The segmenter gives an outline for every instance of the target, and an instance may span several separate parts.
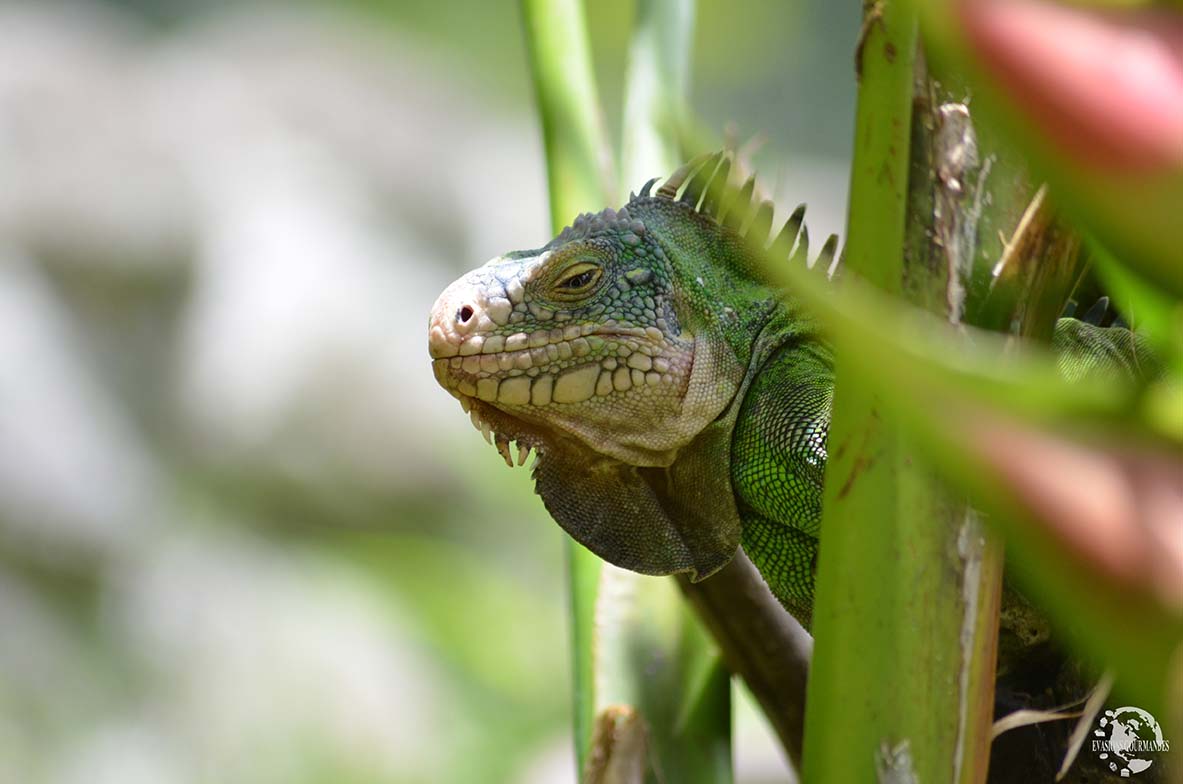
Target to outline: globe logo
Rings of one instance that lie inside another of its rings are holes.
[[[1105,711],[1098,721],[1099,728],[1093,731],[1092,750],[1098,753],[1099,759],[1106,761],[1109,768],[1124,778],[1144,771],[1152,765],[1156,753],[1169,751],[1169,743],[1164,740],[1160,726],[1152,715],[1137,707],[1127,706]]]

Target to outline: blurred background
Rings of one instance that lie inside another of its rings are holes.
[[[533,495],[526,470],[509,471],[431,376],[426,347],[426,314],[437,293],[458,274],[508,249],[539,246],[549,239],[542,151],[527,77],[517,4],[511,0],[280,2],[139,0],[0,2],[0,437],[0,783],[505,782],[532,784],[573,781],[561,534]],[[859,3],[699,0],[692,103],[705,133],[766,140],[752,161],[782,207],[808,200],[814,237],[842,229],[854,100],[853,48],[860,21]],[[616,133],[633,3],[611,0],[588,3],[601,95]],[[748,784],[786,780],[786,768],[760,719],[740,694],[736,731],[737,779]]]

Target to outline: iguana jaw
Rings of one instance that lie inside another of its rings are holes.
[[[464,410],[469,413],[472,424],[490,444],[494,445],[508,467],[524,465],[531,451],[537,450],[539,454],[544,450],[549,437],[540,429],[532,428],[521,420],[510,417],[493,406],[471,397],[453,392]]]
[[[512,466],[510,442],[517,441],[520,459],[532,448],[543,452],[558,439],[570,439],[583,447],[634,466],[669,466],[678,451],[726,407],[738,383],[718,374],[721,342],[685,332],[671,337],[655,326],[631,326],[607,318],[598,323],[555,319],[510,321],[505,307],[514,308],[515,284],[545,259],[497,259],[455,281],[436,301],[429,324],[429,344],[436,380],[460,401],[478,427]],[[504,284],[508,265],[515,267],[517,275]]]

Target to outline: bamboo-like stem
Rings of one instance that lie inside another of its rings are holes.
[[[778,603],[750,561],[741,551],[730,565],[706,581],[695,583],[679,578],[683,593],[711,632],[731,672],[742,677],[768,717],[792,764],[800,770],[803,730],[805,685],[812,640]],[[688,87],[693,8],[691,0],[639,0],[637,27],[631,44],[622,145],[624,184],[635,188],[650,177],[671,171],[687,157],[676,142],[682,137]],[[726,715],[710,717],[699,711],[697,722],[707,722],[692,732],[704,742],[712,742],[722,749],[729,715],[726,677],[713,676],[715,693],[696,695],[687,682],[682,689],[704,703],[717,705]],[[693,642],[697,626],[689,616],[682,621]],[[681,735],[687,738],[691,728],[683,728]],[[695,645],[709,646],[700,639]],[[710,666],[718,673],[717,661]]]
[[[614,770],[637,770],[627,756],[640,746],[644,765],[661,780],[701,784],[726,784],[731,781],[731,719],[729,678],[705,629],[669,579],[646,577],[606,566],[601,574],[596,611],[596,754],[583,773],[588,782],[604,779]],[[647,178],[671,171],[682,161],[676,140],[688,83],[694,0],[639,0],[626,80],[622,143],[625,154],[623,183],[637,189]],[[620,744],[622,725],[619,715],[633,716],[635,725],[643,728],[643,744]]]
[[[626,188],[639,188],[648,178],[665,175],[681,164],[686,157],[678,144],[686,114],[695,5],[694,0],[640,0],[637,4],[637,21],[629,52],[622,140],[622,181]]]
[[[806,701],[805,782],[937,781],[982,782],[987,771],[1001,555],[964,502],[951,498],[930,472],[915,461],[913,447],[873,393],[854,381],[855,367],[840,349],[836,361],[836,395],[830,432],[814,623],[816,650]],[[957,172],[915,145],[913,106],[917,60],[916,12],[901,0],[883,0],[868,5],[859,54],[860,82],[845,267],[886,292],[943,312],[953,324],[960,320],[962,295],[953,246],[957,232],[949,225],[955,204],[942,189]],[[946,252],[940,259],[926,246],[934,240]],[[929,237],[923,250],[907,238]]]
[[[730,685],[709,639],[671,583],[607,568],[583,548],[569,542],[577,763],[584,781],[637,780],[652,770],[663,780],[723,784],[730,782]],[[611,202],[604,174],[607,148],[601,124],[581,6],[574,0],[555,2],[523,0],[522,8],[548,163],[552,223],[556,231],[580,211],[598,210]],[[629,74],[628,109],[624,137],[633,170],[654,173],[673,170],[680,158],[675,141],[676,119],[669,108],[685,102],[693,8],[692,0],[646,0],[639,6],[639,22]]]
[[[610,149],[604,127],[591,59],[582,3],[577,0],[521,0],[530,67],[542,129],[547,162],[548,182],[552,227],[557,231],[581,211],[595,211],[603,208],[612,192],[608,182],[611,169]]]
[[[521,0],[528,55],[546,151],[551,220],[555,232],[580,211],[599,210],[606,204],[609,193],[606,181],[608,148],[591,62],[582,4],[577,0]],[[575,744],[578,769],[583,771],[591,741],[595,706],[593,651],[595,602],[601,562],[584,548],[567,539],[566,544],[571,599],[572,651]]]
[[[956,74],[941,74],[947,86],[938,86],[920,49],[915,62],[907,214],[902,276],[902,296],[913,305],[944,315],[947,324],[975,323],[969,309],[974,262],[984,236],[988,239],[983,213],[987,201],[994,205],[1001,195],[989,189],[993,156],[983,155],[969,106],[951,99]],[[958,554],[950,572],[960,583],[959,593],[949,581],[934,580],[929,585],[942,596],[932,616],[943,620],[945,635],[937,643],[949,645],[954,621],[960,614],[959,661],[956,673],[956,730],[951,781],[961,784],[984,782],[989,766],[1004,550],[997,532],[986,528],[964,499],[958,500],[935,479],[935,472],[925,472],[918,477],[927,487],[927,495],[943,500],[936,509],[945,513],[929,522],[933,563],[941,563],[941,549]],[[1007,182],[1007,195],[1017,186]]]

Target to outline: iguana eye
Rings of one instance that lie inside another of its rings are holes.
[[[588,286],[594,281],[596,274],[596,270],[588,270],[569,277],[561,283],[562,288],[574,290],[584,288]]]
[[[580,295],[590,290],[601,277],[602,269],[596,264],[589,262],[582,262],[574,265],[566,270],[556,286],[556,293],[566,295]]]

